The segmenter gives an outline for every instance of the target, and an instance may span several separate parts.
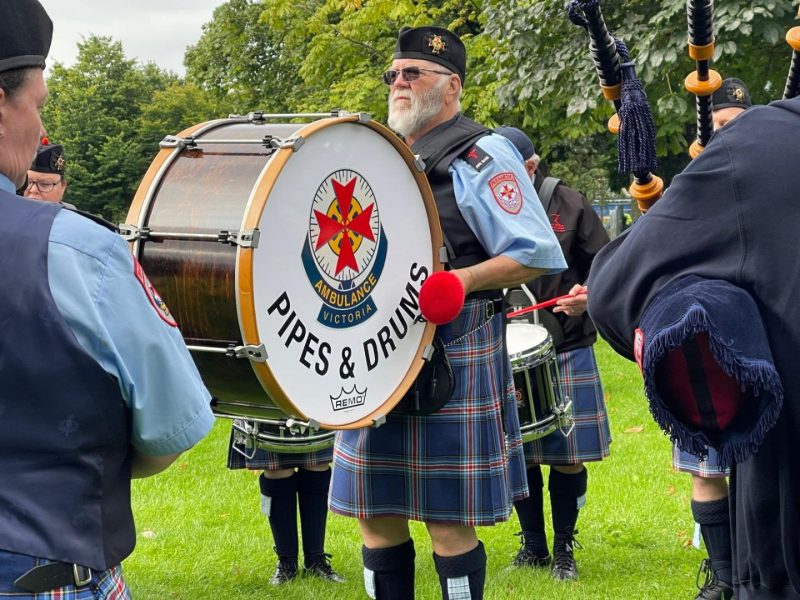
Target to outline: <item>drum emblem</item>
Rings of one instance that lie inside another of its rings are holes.
[[[324,179],[317,189],[312,204],[307,238],[302,251],[302,261],[309,281],[322,303],[317,319],[321,324],[334,328],[348,328],[364,322],[378,311],[371,294],[379,280],[385,264],[388,242],[380,221],[377,201],[369,184],[360,174],[352,170],[344,169],[335,172]]]

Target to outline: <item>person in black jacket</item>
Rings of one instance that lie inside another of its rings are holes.
[[[579,510],[585,503],[588,475],[584,462],[602,460],[610,454],[611,435],[600,377],[592,346],[596,340],[596,330],[586,311],[588,289],[585,284],[595,255],[610,239],[600,219],[584,196],[553,178],[544,178],[538,170],[540,160],[530,139],[521,129],[505,126],[495,130],[513,142],[524,160],[526,169],[543,204],[568,265],[567,271],[538,278],[527,285],[539,302],[563,295],[571,296],[558,302],[550,315],[543,315],[542,323],[548,328],[555,342],[562,391],[571,398],[575,427],[567,438],[559,430],[525,444],[525,450],[530,497],[514,503],[522,530],[522,546],[513,562],[517,566],[548,567],[552,563],[551,575],[558,580],[575,580],[578,575],[573,549]],[[549,484],[554,537],[552,558],[548,549],[543,510],[542,464],[550,465]]]
[[[638,358],[645,374],[650,373],[649,337],[643,328],[650,316],[671,305],[666,301],[694,278],[735,286],[754,299],[783,389],[782,400],[766,404],[767,394],[749,397],[740,405],[721,400],[718,406],[729,410],[733,425],[710,430],[706,424],[681,424],[683,415],[678,395],[671,404],[654,405],[654,397],[649,393],[651,405],[685,449],[692,449],[692,440],[707,438],[713,447],[733,458],[730,491],[733,593],[736,600],[800,600],[800,455],[795,450],[800,423],[800,373],[795,362],[800,344],[800,316],[797,237],[797,190],[800,186],[797,140],[800,129],[800,97],[748,108],[713,136],[703,151],[672,183],[666,193],[632,228],[606,246],[595,259],[590,276],[589,311],[600,332],[616,351],[630,359]],[[742,322],[742,304],[726,303],[722,317],[729,322]],[[686,366],[696,370],[701,366],[694,360]],[[729,341],[715,350],[727,348]]]

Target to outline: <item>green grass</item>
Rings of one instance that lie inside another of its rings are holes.
[[[690,477],[672,472],[670,443],[650,419],[636,366],[616,356],[604,343],[598,343],[597,352],[611,418],[613,437],[611,458],[590,465],[588,501],[578,520],[579,540],[585,548],[576,552],[581,579],[573,583],[554,583],[546,572],[508,567],[518,548],[516,520],[478,531],[489,556],[485,598],[671,600],[695,597],[694,579],[702,554],[688,545],[694,527],[689,506]],[[273,598],[289,600],[324,597],[328,600],[364,598],[360,539],[355,521],[331,514],[328,523],[327,551],[334,555],[333,566],[349,580],[342,585],[301,578],[276,590],[267,584],[276,563],[267,521],[260,513],[257,474],[225,469],[229,422],[220,419],[209,437],[183,456],[166,474],[134,483],[133,502],[137,528],[137,548],[123,566],[136,600],[165,599],[212,599],[235,600]],[[412,528],[417,550],[417,598],[439,599],[438,581],[432,564],[430,543],[422,525],[414,523]]]

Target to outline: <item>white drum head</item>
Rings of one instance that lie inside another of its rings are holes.
[[[549,335],[547,330],[543,327],[539,325],[524,323],[512,323],[507,324],[507,346],[509,356],[513,362],[515,357],[522,355],[527,355],[530,351],[547,344]]]
[[[381,127],[347,121],[324,126],[315,123],[297,132],[305,141],[282,165],[258,221],[260,241],[252,256],[252,295],[258,337],[268,355],[265,371],[255,368],[260,380],[280,405],[289,402],[301,416],[312,419],[331,429],[353,426],[368,417],[388,413],[384,405],[390,398],[399,399],[398,391],[413,366],[418,371],[424,346],[432,337],[433,327],[417,320],[419,313],[417,295],[426,275],[438,268],[429,213],[418,178],[407,157],[401,154]]]

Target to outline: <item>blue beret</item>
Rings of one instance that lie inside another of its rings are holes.
[[[524,160],[530,159],[535,153],[535,149],[529,137],[521,130],[515,127],[504,125],[495,129],[494,132],[510,140],[521,154]]]

